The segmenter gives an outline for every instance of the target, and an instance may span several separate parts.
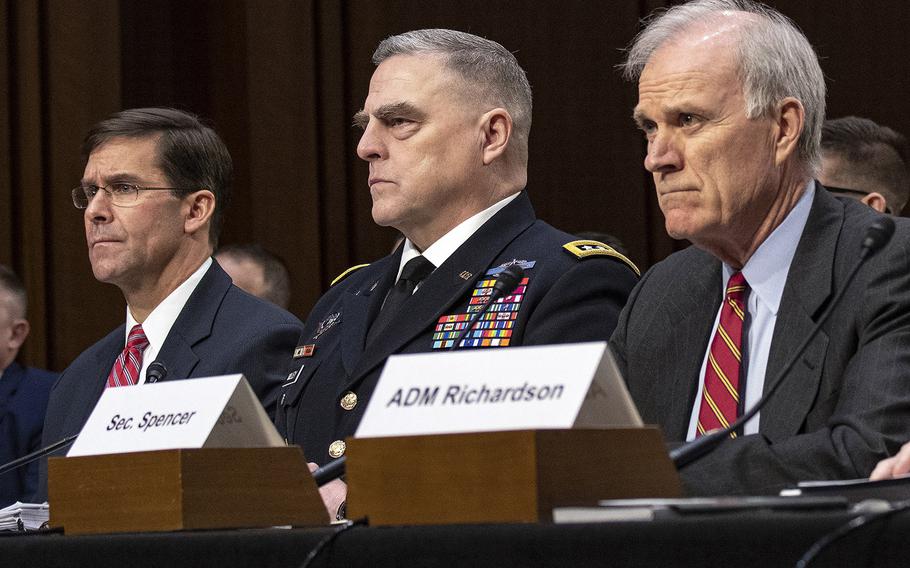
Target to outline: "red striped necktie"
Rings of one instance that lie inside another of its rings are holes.
[[[696,438],[714,430],[726,427],[739,416],[742,351],[744,318],[746,310],[746,298],[749,292],[748,284],[741,272],[736,272],[729,279],[718,325],[711,343],[704,379],[703,394],[700,406]],[[736,437],[735,431],[730,437]]]
[[[143,354],[144,349],[148,346],[149,342],[140,324],[136,324],[130,331],[125,348],[116,360],[108,378],[107,387],[131,386],[138,383],[140,372],[142,368]]]

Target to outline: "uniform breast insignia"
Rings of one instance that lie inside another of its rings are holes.
[[[494,268],[489,269],[485,274],[487,276],[494,276],[505,270],[507,268],[514,265],[519,265],[523,270],[528,270],[534,267],[537,261],[534,261],[513,259]]]
[[[320,322],[314,335],[312,339],[315,340],[319,338],[323,334],[332,327],[340,323],[341,319],[341,312],[336,312],[327,317],[326,319]]]
[[[296,346],[294,353],[293,358],[296,359],[304,357],[312,357],[314,353],[316,348],[315,344],[310,344],[306,345]]]
[[[296,383],[298,379],[300,374],[304,368],[306,364],[302,364],[299,369],[290,373],[287,377],[285,381],[282,385],[282,389],[288,387]]]
[[[463,342],[462,347],[505,347],[510,345],[513,330],[520,306],[529,283],[529,277],[525,276],[512,294],[498,300],[474,327]],[[485,273],[485,277],[478,282],[472,292],[465,312],[441,316],[438,320],[432,338],[432,349],[445,349],[450,348],[461,331],[467,326],[472,314],[480,310],[493,292],[493,286],[496,281],[495,276],[511,264],[524,263],[523,268],[532,268],[535,261],[513,261],[502,266],[491,269]]]
[[[642,274],[636,265],[627,257],[606,244],[599,241],[589,240],[576,240],[563,245],[563,249],[580,259],[583,259],[594,256],[607,256],[615,258],[624,263],[632,269],[638,277]]]

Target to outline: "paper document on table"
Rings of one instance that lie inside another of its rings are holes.
[[[0,510],[0,530],[8,531],[37,530],[46,524],[49,519],[49,507],[47,502],[41,504],[17,502]]]
[[[865,478],[860,479],[840,480],[807,481],[799,482],[796,487],[782,490],[780,495],[789,497],[796,496],[843,496],[854,504],[867,499],[879,499],[889,501],[901,501],[910,500],[910,476],[901,476],[896,478],[873,481]]]

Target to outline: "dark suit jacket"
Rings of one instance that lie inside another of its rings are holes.
[[[37,450],[40,446],[43,426],[49,395],[58,374],[32,368],[25,368],[14,361],[3,373],[0,383],[0,464],[4,464]],[[17,501],[28,501],[36,489],[38,478],[38,464],[36,462],[28,466],[0,475],[0,507],[4,507]]]
[[[273,417],[276,395],[303,325],[297,318],[277,306],[254,297],[232,285],[230,277],[213,261],[173,325],[156,359],[164,364],[168,371],[165,380],[243,373],[269,414]],[[51,394],[44,429],[44,445],[49,444],[80,431],[104,390],[109,373],[125,344],[125,323],[84,352],[64,371]],[[42,461],[38,500],[46,497],[46,459]]]
[[[534,261],[534,266],[526,269],[528,284],[515,316],[510,345],[528,345],[607,340],[637,276],[627,264],[608,256],[593,256],[581,259],[561,248],[575,238],[536,219],[528,197],[523,193],[489,220],[422,283],[409,302],[378,338],[365,348],[366,334],[396,276],[401,258],[401,250],[353,273],[322,297],[308,318],[300,345],[316,345],[311,357],[298,357],[280,399],[275,423],[289,442],[302,445],[308,460],[323,464],[331,460],[327,450],[332,442],[354,434],[388,355],[432,351],[439,317],[464,313],[477,282],[489,269],[514,260]],[[340,400],[348,390],[357,394],[357,405],[349,411],[341,407]]]
[[[897,230],[889,245],[865,264],[832,315],[760,415],[760,433],[726,441],[712,453],[681,470],[684,484],[692,494],[774,493],[801,480],[867,477],[876,463],[910,437],[910,222],[897,218]],[[644,421],[660,425],[669,441],[684,441],[700,378],[699,373],[723,293],[720,261],[693,246],[654,266],[640,281],[621,317],[610,343]],[[879,215],[859,202],[834,198],[818,184],[812,207],[789,272],[774,330],[764,386],[766,390],[843,283],[859,256],[865,230]]]

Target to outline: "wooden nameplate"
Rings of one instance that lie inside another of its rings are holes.
[[[683,494],[679,477],[668,455],[660,433],[655,427],[606,429],[536,430],[440,435],[349,439],[347,451],[348,513],[349,518],[369,517],[371,525],[410,525],[466,523],[551,522],[553,507],[592,506],[605,499],[662,497],[679,497]]]
[[[49,486],[50,526],[63,527],[66,534],[134,532],[277,526],[282,525],[314,526],[329,524],[328,516],[300,448],[291,447],[183,449],[49,459]]]

